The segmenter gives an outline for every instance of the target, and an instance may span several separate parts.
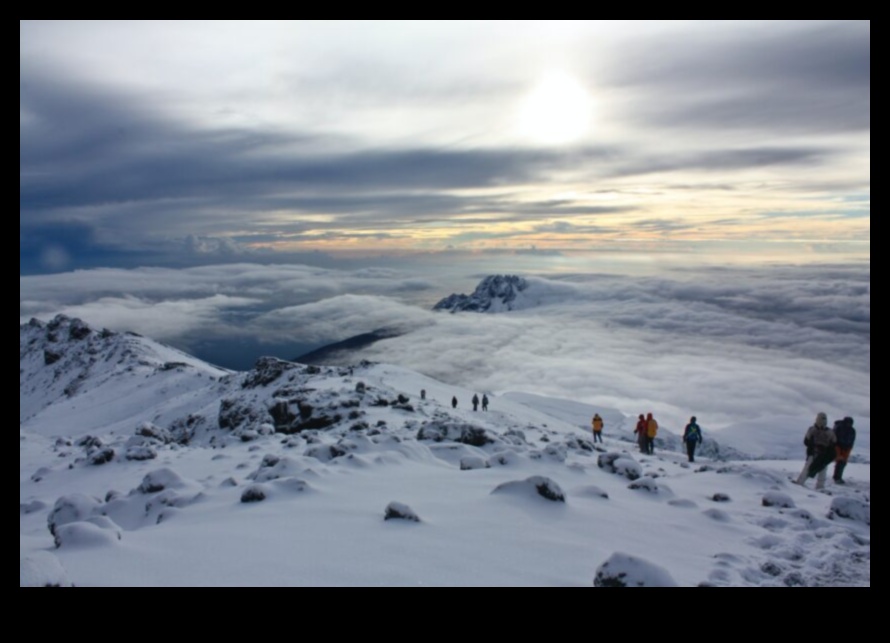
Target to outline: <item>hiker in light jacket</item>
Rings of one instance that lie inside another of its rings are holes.
[[[834,457],[836,440],[834,431],[828,427],[827,415],[823,412],[819,412],[813,425],[809,427],[805,435],[804,442],[806,450],[807,459],[801,473],[796,480],[797,484],[804,485],[808,477],[817,477],[815,488],[820,490],[824,487],[827,475],[825,469]]]

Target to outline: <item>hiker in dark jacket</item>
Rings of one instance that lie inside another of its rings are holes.
[[[484,411],[488,411],[489,401],[489,400],[486,394],[483,394],[482,401],[482,410]]]
[[[823,412],[819,412],[813,425],[807,431],[803,442],[806,447],[807,460],[801,473],[796,480],[797,484],[804,485],[808,477],[817,477],[815,489],[823,489],[827,475],[825,469],[834,457],[836,439],[834,431],[828,427],[827,415]]]
[[[479,402],[480,402],[478,395],[474,394],[472,401],[473,409],[474,411],[478,411]]]
[[[457,396],[453,396],[452,401],[452,408],[456,409],[458,405],[458,401],[456,397]]]
[[[834,430],[836,438],[835,455],[836,455],[833,476],[834,482],[838,484],[845,484],[843,477],[843,472],[846,465],[856,438],[856,432],[853,426],[853,418],[848,416],[839,421],[835,422]]]
[[[686,448],[689,462],[694,462],[694,456],[697,446],[703,441],[702,433],[695,416],[690,418],[690,422],[686,425],[682,439],[686,445]]]

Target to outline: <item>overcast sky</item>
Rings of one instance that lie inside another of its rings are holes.
[[[162,22],[20,21],[20,274],[56,272],[78,267],[199,264],[214,261],[294,261],[322,265],[449,253],[543,252],[550,256],[596,251],[788,258],[800,261],[868,259],[870,244],[870,21],[345,22]]]

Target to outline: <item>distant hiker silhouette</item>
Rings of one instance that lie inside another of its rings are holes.
[[[422,400],[426,400],[426,390],[424,389],[422,389],[420,393],[421,397]]]
[[[604,423],[598,413],[593,416],[592,421],[592,426],[594,439],[594,443],[598,442],[602,443],[602,432]]]
[[[797,484],[804,485],[808,477],[816,477],[816,490],[824,487],[827,475],[826,468],[835,457],[836,436],[833,430],[828,427],[827,415],[823,412],[819,412],[816,417],[814,424],[810,426],[805,435],[804,442],[807,458],[801,473],[796,480]]]
[[[482,400],[482,408],[483,412],[488,410],[489,400],[486,394],[484,394]]]
[[[694,458],[696,447],[703,441],[702,433],[695,416],[694,415],[684,429],[683,440],[686,445],[687,454],[689,462],[694,462]]]
[[[472,399],[473,410],[477,412],[479,404],[480,401],[478,397],[475,393]]]
[[[452,404],[452,408],[456,409],[458,405],[458,401],[456,397],[457,396],[453,396],[451,404]]]

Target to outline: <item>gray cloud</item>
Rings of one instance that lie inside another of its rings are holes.
[[[26,211],[69,207],[94,206],[111,202],[146,201],[244,195],[261,201],[269,192],[270,208],[298,204],[303,197],[309,209],[318,203],[309,196],[297,196],[292,202],[279,195],[285,189],[348,187],[353,190],[407,188],[414,190],[496,186],[525,182],[550,169],[565,167],[578,160],[589,160],[609,154],[607,150],[585,150],[580,156],[539,150],[470,150],[404,149],[305,154],[293,148],[311,138],[252,130],[200,131],[156,118],[140,108],[135,99],[32,74],[20,83],[20,106],[34,118],[20,126],[21,204]]]
[[[494,255],[537,244],[542,250],[524,253],[527,265],[545,252],[596,247],[599,253],[636,249],[622,241],[643,230],[653,242],[652,253],[690,249],[688,238],[735,240],[740,252],[789,236],[806,242],[867,240],[869,215],[870,21],[700,21],[513,23],[255,23],[248,26],[195,22],[158,23],[21,21],[20,26],[20,275],[105,266],[190,266],[212,262],[284,262],[349,267],[362,255],[393,266],[393,254],[454,246]],[[534,133],[518,127],[523,102],[548,73],[564,71],[589,93],[594,115],[586,137],[566,147],[531,146]],[[689,214],[677,205],[688,198]]]
[[[530,201],[518,188],[530,182],[548,182],[555,174],[570,175],[592,183],[667,172],[702,171],[729,172],[765,167],[810,167],[827,163],[835,153],[831,148],[774,145],[656,154],[613,146],[563,150],[492,148],[482,149],[397,148],[351,149],[345,140],[253,128],[201,130],[157,116],[134,96],[64,80],[45,70],[34,70],[24,63],[20,86],[20,108],[24,115],[20,128],[20,222],[24,253],[37,266],[47,247],[31,239],[44,226],[74,223],[95,230],[84,237],[109,248],[157,252],[150,244],[185,238],[315,233],[337,228],[385,228],[393,234],[426,222],[453,221],[455,215],[479,215],[461,220],[462,224],[596,216],[633,211],[638,206],[626,202],[597,207],[564,199]],[[469,188],[500,188],[500,194],[482,197],[454,194]],[[327,221],[300,219],[304,215],[332,215]],[[217,244],[217,255],[225,254],[223,245]]]
[[[830,24],[762,23],[730,31],[716,27],[710,32],[702,30],[678,32],[641,42],[625,43],[621,64],[612,70],[610,78],[614,85],[637,90],[651,97],[648,101],[638,96],[630,112],[638,121],[672,127],[770,130],[783,134],[798,132],[843,132],[870,129],[870,21],[843,21]]]

